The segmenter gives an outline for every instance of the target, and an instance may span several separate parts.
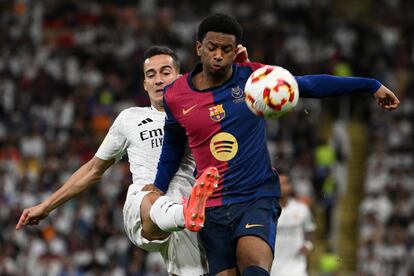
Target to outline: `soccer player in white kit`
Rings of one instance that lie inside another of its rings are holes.
[[[162,104],[164,87],[176,79],[179,75],[179,60],[173,51],[165,47],[154,46],[147,50],[144,56],[144,87],[148,94],[151,102],[151,107],[133,107],[122,111],[115,120],[101,145],[93,158],[81,167],[67,180],[62,187],[41,203],[23,211],[15,229],[20,229],[24,225],[36,225],[53,210],[65,202],[89,188],[99,181],[106,170],[123,156],[128,155],[133,181],[128,190],[123,212],[125,231],[130,240],[137,246],[148,251],[159,251],[164,259],[168,272],[172,275],[204,275],[208,273],[207,263],[203,248],[199,243],[197,233],[184,229],[188,222],[184,220],[184,206],[180,204],[185,196],[189,196],[195,180],[193,176],[195,165],[191,153],[186,154],[165,196],[161,196],[156,190],[146,187],[146,191],[141,191],[146,184],[154,182],[156,170],[162,145],[165,116]]]
[[[280,203],[282,210],[278,223],[275,250],[275,258],[272,265],[270,276],[307,276],[307,255],[313,248],[312,239],[316,226],[313,220],[309,207],[303,203],[292,197],[292,189],[288,175],[283,173],[279,173],[281,189],[281,196]]]

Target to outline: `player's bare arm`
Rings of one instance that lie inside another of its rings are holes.
[[[374,97],[375,97],[379,106],[385,109],[389,110],[393,110],[397,108],[399,106],[400,102],[399,100],[393,92],[383,85],[381,85],[379,89],[374,93]]]
[[[50,212],[72,198],[76,196],[91,187],[99,181],[106,170],[113,164],[115,160],[104,160],[94,157],[82,166],[65,182],[63,186],[56,191],[51,196],[41,203],[32,207],[24,209],[16,226],[17,230],[26,225],[37,225],[43,219],[47,217]]]

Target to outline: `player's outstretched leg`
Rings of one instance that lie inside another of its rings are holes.
[[[197,180],[193,187],[190,195],[184,209],[184,214],[185,226],[188,230],[196,232],[201,230],[204,225],[205,217],[205,210],[206,202],[213,192],[218,186],[219,174],[217,168],[213,167],[210,167],[205,170]]]
[[[185,228],[189,229],[191,231],[200,231],[204,224],[205,216],[205,210],[206,202],[209,197],[218,186],[218,182],[219,176],[217,168],[213,167],[209,167],[203,172],[194,185],[191,193],[185,205],[176,203],[166,196],[161,196],[157,198],[150,208],[150,212],[149,213],[151,221],[157,225],[162,230],[166,232],[180,231]],[[148,225],[151,226],[150,222]]]

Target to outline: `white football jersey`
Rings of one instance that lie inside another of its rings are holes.
[[[278,220],[275,251],[275,258],[272,265],[271,276],[307,276],[306,267],[306,257],[298,252],[303,245],[305,240],[305,232],[311,232],[315,230],[316,226],[314,222],[308,206],[294,199],[289,199],[287,205],[283,208],[280,216]]]
[[[161,152],[163,140],[165,117],[165,113],[159,111],[152,107],[133,107],[122,111],[115,120],[101,145],[96,153],[97,157],[104,160],[116,159],[117,161],[121,159],[124,154],[128,155],[133,182],[128,189],[128,196],[133,193],[141,190],[144,185],[154,183],[157,167]],[[173,177],[166,195],[178,203],[182,202],[182,196],[188,196],[195,181],[193,176],[195,165],[193,157],[188,148],[187,151],[175,176]]]

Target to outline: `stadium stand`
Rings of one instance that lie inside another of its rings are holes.
[[[348,238],[357,241],[351,252],[356,258],[344,260],[340,269],[350,275],[414,275],[414,143],[413,131],[414,105],[414,31],[413,24],[414,4],[406,0],[356,1],[293,0],[259,1],[197,1],[180,0],[100,1],[50,1],[13,0],[0,2],[0,275],[166,275],[158,258],[133,246],[123,233],[122,206],[130,179],[127,162],[119,161],[96,187],[58,210],[38,226],[19,231],[14,228],[21,210],[38,202],[52,192],[77,168],[94,154],[113,119],[124,108],[136,105],[143,106],[150,104],[142,86],[142,54],[152,44],[165,44],[176,50],[186,72],[196,63],[193,39],[198,22],[206,15],[218,11],[234,15],[244,27],[244,41],[252,60],[284,66],[296,75],[326,73],[344,76],[357,75],[376,78],[395,90],[403,104],[398,111],[390,113],[377,109],[371,98],[347,98],[339,100],[302,100],[294,112],[278,121],[269,122],[268,131],[269,146],[275,166],[289,167],[297,194],[313,207],[322,230],[318,232],[318,244],[335,248],[339,253],[338,227],[357,227]],[[367,135],[357,139],[366,139],[367,159],[362,159],[357,173],[361,176],[364,194],[351,194],[356,205],[362,200],[360,207],[354,206],[349,218],[360,223],[346,226],[336,219],[325,218],[318,210],[328,206],[332,214],[353,180],[348,173],[347,161],[351,160],[350,142],[345,137],[348,120],[358,121],[367,131]],[[322,145],[326,145],[336,153],[328,172],[334,171],[333,182],[323,184],[326,179],[314,153]],[[326,191],[332,192],[332,201],[327,202]],[[311,265],[311,273],[317,273],[317,265]]]

